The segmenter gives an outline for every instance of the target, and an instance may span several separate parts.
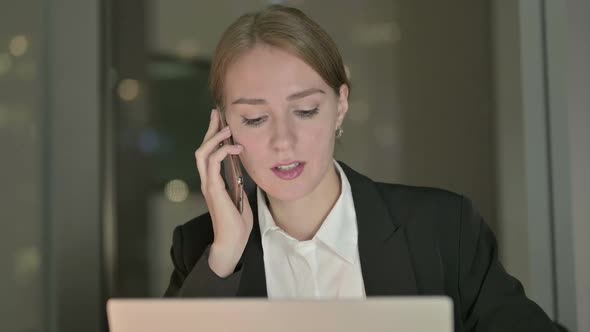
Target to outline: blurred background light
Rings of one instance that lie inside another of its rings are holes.
[[[134,79],[124,79],[119,82],[118,88],[118,94],[121,99],[125,101],[133,101],[138,97],[140,90],[139,82]]]
[[[20,250],[16,253],[14,259],[13,274],[14,282],[25,285],[30,283],[31,281],[38,273],[41,261],[39,251],[36,247],[27,247]]]
[[[140,134],[139,141],[139,147],[142,152],[146,154],[151,154],[155,152],[159,148],[160,144],[160,138],[157,132],[152,129],[147,129]]]
[[[10,40],[9,46],[9,50],[12,55],[16,57],[19,57],[24,55],[27,51],[29,46],[29,42],[26,36],[22,35],[18,35],[14,37]]]
[[[186,200],[189,194],[189,190],[188,185],[184,181],[177,179],[171,181],[166,184],[164,192],[167,199],[173,202],[178,202],[176,203],[182,202]]]

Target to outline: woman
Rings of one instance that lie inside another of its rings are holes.
[[[278,298],[362,298],[380,295],[444,294],[453,298],[456,330],[552,331],[551,321],[540,308],[526,297],[520,283],[505,272],[498,260],[494,236],[466,198],[442,190],[412,187],[374,182],[333,158],[335,140],[343,133],[341,126],[349,107],[350,85],[337,47],[325,31],[298,10],[280,6],[271,6],[259,12],[244,15],[231,25],[221,38],[213,58],[210,87],[219,110],[213,110],[208,131],[195,156],[209,212],[175,229],[171,254],[175,267],[166,296],[219,297],[248,296]],[[238,212],[227,193],[220,174],[221,162],[229,154],[239,155],[244,168],[257,185],[256,194],[245,201],[243,214]],[[231,136],[237,144],[220,146],[221,142]],[[225,117],[229,126],[220,131],[219,119]]]

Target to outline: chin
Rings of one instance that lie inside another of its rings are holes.
[[[267,195],[275,199],[282,201],[295,201],[304,197],[309,194],[312,190],[306,190],[305,186],[298,185],[277,179],[278,180],[272,180],[271,184],[267,183],[267,185],[261,184],[260,187]]]
[[[282,180],[272,173],[271,173],[269,177],[260,182],[259,187],[268,195],[280,201],[296,201],[306,196],[312,192],[319,183],[321,181],[313,181],[310,177],[306,177],[304,172],[299,178],[288,181]]]
[[[309,193],[307,192],[291,190],[267,191],[265,190],[266,194],[270,196],[277,200],[285,202],[294,201],[296,201],[304,197]]]

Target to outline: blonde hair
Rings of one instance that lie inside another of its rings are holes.
[[[257,45],[264,44],[289,51],[301,59],[316,71],[338,96],[341,84],[346,84],[350,90],[350,85],[340,53],[335,43],[327,33],[315,22],[298,9],[279,5],[271,5],[260,11],[244,14],[229,26],[222,36],[217,46],[213,57],[210,75],[210,88],[214,101],[218,107],[224,108],[223,91],[225,76],[228,68],[236,58]]]

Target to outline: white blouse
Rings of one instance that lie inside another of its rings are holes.
[[[269,298],[365,298],[365,292],[358,250],[358,233],[356,216],[352,194],[349,182],[339,164],[334,160],[335,166],[340,175],[342,191],[339,197],[330,212],[313,238],[307,241],[299,241],[289,235],[277,226],[266,203],[265,194],[259,187],[257,190],[258,217],[260,228],[264,258],[267,292]]]

